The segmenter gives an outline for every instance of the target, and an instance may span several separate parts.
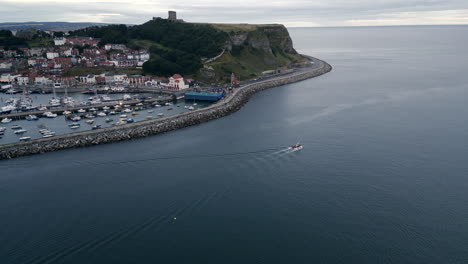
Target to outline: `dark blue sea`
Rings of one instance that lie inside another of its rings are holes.
[[[0,264],[70,263],[337,263],[468,263],[468,26],[425,26],[418,27],[298,28],[290,30],[296,50],[326,60],[334,67],[333,72],[314,79],[265,91],[254,96],[243,109],[225,118],[161,135],[121,143],[55,152],[0,162]],[[303,150],[291,153],[284,148],[299,141],[305,146]]]

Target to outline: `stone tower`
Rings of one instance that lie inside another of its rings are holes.
[[[168,20],[171,21],[177,21],[177,16],[176,11],[168,11]]]

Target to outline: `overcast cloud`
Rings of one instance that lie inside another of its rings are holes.
[[[178,17],[190,22],[249,23],[281,23],[290,27],[299,26],[360,26],[383,25],[418,25],[441,24],[468,24],[468,0],[354,0],[350,1],[342,0],[248,0],[227,1],[221,0],[168,0],[164,1],[156,0],[139,0],[135,1],[119,0],[0,0],[0,22],[55,21],[82,22],[96,22],[137,24],[145,22],[155,16],[167,17],[167,10],[174,10],[178,12]]]

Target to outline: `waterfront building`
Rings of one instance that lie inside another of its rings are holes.
[[[185,83],[184,78],[179,74],[174,74],[173,76],[169,78],[169,83],[167,84],[167,88],[171,90],[179,90],[188,89],[189,87],[189,85]]]
[[[21,86],[24,85],[28,85],[29,83],[29,77],[27,76],[20,76],[15,80],[17,80],[17,84]]]

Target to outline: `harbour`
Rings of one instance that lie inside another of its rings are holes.
[[[192,103],[191,107],[168,107],[167,110],[171,111],[178,108],[181,112],[167,117],[145,120],[140,119],[139,123],[133,121],[121,126],[102,125],[103,129],[93,130],[89,129],[74,133],[69,133],[56,137],[36,139],[27,142],[13,143],[4,145],[0,145],[0,159],[7,159],[21,156],[54,151],[62,149],[88,146],[115,142],[159,134],[190,126],[195,125],[228,115],[240,109],[249,99],[253,95],[262,90],[304,80],[322,75],[331,71],[332,67],[327,63],[317,59],[313,59],[315,62],[312,67],[297,70],[296,72],[247,83],[237,88],[230,93],[223,99],[214,104],[201,108],[197,105],[198,109],[193,108],[196,103]]]

